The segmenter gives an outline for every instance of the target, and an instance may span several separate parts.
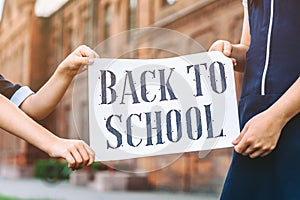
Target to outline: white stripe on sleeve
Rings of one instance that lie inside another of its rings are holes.
[[[22,104],[25,99],[31,95],[35,93],[27,86],[24,86],[22,87],[16,91],[12,97],[11,97],[10,101],[18,107]]]

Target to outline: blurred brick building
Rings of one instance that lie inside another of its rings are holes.
[[[207,48],[217,39],[226,39],[237,43],[240,37],[243,14],[241,0],[80,0],[65,0],[57,6],[48,8],[47,1],[41,2],[33,0],[5,0],[0,27],[0,73],[13,82],[28,85],[34,90],[38,90],[54,71],[60,62],[74,49],[81,44],[86,44],[94,48],[100,43],[109,37],[130,29],[151,26],[165,28],[178,31],[189,36]],[[204,158],[200,160],[197,153],[188,153],[181,157],[168,167],[149,173],[149,181],[157,188],[192,191],[197,190],[218,190],[222,184],[231,159],[232,149],[214,151]],[[87,134],[88,130],[88,107],[85,78],[83,74],[75,80],[76,98],[72,98],[74,93],[71,86],[58,108],[51,115],[40,123],[55,133],[63,137],[79,137],[88,140]],[[13,174],[22,175],[22,169],[27,169],[37,158],[46,158],[48,157],[30,145],[2,131],[0,138],[1,174]],[[134,161],[133,167],[146,170],[150,167],[161,165],[161,158],[147,158]],[[143,51],[135,54],[135,57],[163,57],[163,55]]]

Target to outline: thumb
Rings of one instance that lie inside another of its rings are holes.
[[[209,51],[218,51],[223,52],[224,48],[224,42],[226,42],[222,40],[218,40],[214,42],[209,49]]]

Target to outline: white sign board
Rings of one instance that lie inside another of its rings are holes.
[[[93,65],[89,66],[88,74],[89,94],[89,109],[90,143],[96,154],[96,160],[101,161],[117,160],[168,154],[232,147],[232,141],[239,135],[239,127],[232,61],[219,52],[210,52],[163,59],[96,59]]]

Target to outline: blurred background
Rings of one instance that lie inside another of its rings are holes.
[[[37,91],[49,78],[62,60],[78,46],[84,43],[94,49],[105,40],[125,31],[137,28],[150,27],[165,28],[179,32],[190,37],[202,45],[205,50],[217,39],[224,39],[235,43],[239,42],[242,27],[243,11],[241,0],[50,0],[0,0],[0,73],[12,82],[30,86],[33,91]],[[99,191],[162,191],[172,194],[178,192],[186,194],[211,194],[217,198],[220,193],[231,159],[232,149],[215,150],[204,156],[197,153],[186,153],[174,160],[169,156],[143,158],[112,163],[108,166],[102,163],[94,163],[91,167],[75,172],[69,171],[63,161],[52,160],[45,154],[29,144],[1,130],[0,139],[0,180],[31,180],[38,179],[53,183],[62,181],[70,185],[93,189]],[[88,142],[88,102],[85,78],[78,77],[74,82],[55,111],[48,118],[38,122],[57,135],[67,138],[81,138]],[[159,58],[172,56],[165,52],[145,48],[124,57],[145,58]],[[119,55],[117,47],[112,44],[106,46],[105,52],[99,52],[104,56],[110,56]],[[149,171],[142,174],[126,173],[123,171],[141,171]],[[172,41],[165,44],[167,48],[179,41]],[[130,35],[123,40],[133,40],[134,36]],[[46,198],[57,199],[54,195]],[[189,48],[187,44],[181,48]],[[171,160],[169,165],[163,164]],[[15,120],[16,125],[21,125]],[[76,97],[74,102],[74,93]],[[149,170],[154,168],[158,170]]]

